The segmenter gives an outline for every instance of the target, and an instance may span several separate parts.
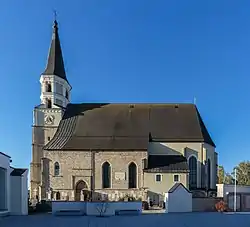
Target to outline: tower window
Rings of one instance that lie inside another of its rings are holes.
[[[47,141],[50,141],[50,137],[46,138],[49,140]]]
[[[47,108],[51,108],[52,106],[51,100],[49,99],[47,99]]]
[[[65,95],[66,99],[70,98],[69,97],[69,96],[67,89]]]
[[[52,92],[52,88],[50,83],[46,83],[46,92]]]

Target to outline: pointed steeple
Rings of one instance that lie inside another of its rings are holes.
[[[44,70],[43,75],[55,75],[67,81],[67,79],[65,71],[63,57],[60,43],[58,31],[58,24],[56,20],[54,21],[53,30],[52,39],[50,48],[49,53],[47,64],[45,71]]]

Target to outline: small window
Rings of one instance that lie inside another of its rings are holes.
[[[179,182],[179,175],[174,175],[174,182]]]
[[[52,104],[50,99],[48,99],[47,102],[47,108],[52,108]]]
[[[50,141],[50,137],[46,138],[49,140],[47,141]]]
[[[60,172],[60,167],[58,162],[55,162],[54,167],[54,176],[59,176]]]
[[[65,96],[67,100],[69,97],[68,91],[66,89]]]
[[[157,174],[156,177],[155,177],[157,182],[161,182],[162,180],[162,175],[161,174]]]
[[[50,83],[47,83],[46,86],[46,92],[52,92],[52,88]]]

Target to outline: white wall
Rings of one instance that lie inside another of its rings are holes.
[[[5,194],[4,192],[5,196],[4,196],[5,198],[5,207],[9,212],[10,208],[10,174],[11,170],[10,165],[10,157],[0,152],[0,168],[2,168],[6,170],[6,175],[4,184],[5,186]]]
[[[11,181],[11,209],[10,211],[11,215],[28,215],[28,170],[26,170],[23,174],[22,176],[12,176],[10,177]]]
[[[181,186],[179,186],[174,192],[170,193],[166,193],[166,212],[170,213],[173,212],[192,212],[192,193],[187,192],[187,190]]]
[[[21,208],[21,214],[24,215],[28,215],[28,170],[26,170],[23,174],[22,178],[21,179],[21,199],[22,203]]]
[[[11,207],[10,212],[12,215],[16,215],[20,213],[21,207],[21,189],[21,177],[19,176],[10,176],[11,188]]]

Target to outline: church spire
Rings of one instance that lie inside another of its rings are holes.
[[[44,70],[43,75],[55,75],[67,81],[68,83],[65,71],[63,57],[60,43],[58,31],[58,24],[56,18],[55,18],[53,27],[53,31],[51,44],[48,57],[47,64],[45,71]]]

